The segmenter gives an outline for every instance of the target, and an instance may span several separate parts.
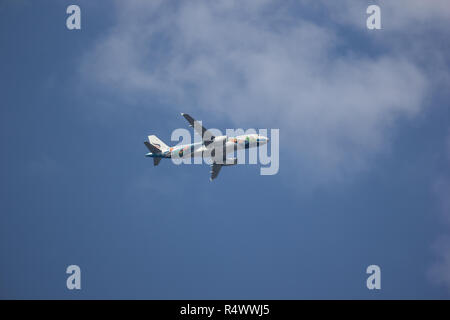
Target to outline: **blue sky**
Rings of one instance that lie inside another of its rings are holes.
[[[3,1],[0,5],[1,117],[0,298],[107,298],[192,299],[415,298],[448,298],[450,285],[450,205],[447,198],[450,190],[450,153],[448,9],[443,0],[420,5],[421,1],[380,2],[383,30],[370,31],[365,28],[365,8],[373,1],[303,1],[273,2],[193,2],[189,5],[172,2],[112,1]],[[187,112],[213,128],[280,128],[280,172],[275,176],[260,176],[258,165],[224,168],[218,179],[210,183],[207,165],[177,166],[165,160],[155,169],[142,142],[153,133],[169,144],[172,130],[188,126],[178,112]],[[72,263],[82,267],[82,291],[67,291],[65,268]],[[365,287],[367,266],[373,264],[381,266],[382,290],[370,291]],[[82,30],[66,30],[66,9],[71,3],[81,6]]]

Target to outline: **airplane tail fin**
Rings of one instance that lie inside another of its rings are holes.
[[[150,144],[160,150],[160,152],[164,152],[168,150],[169,148],[168,146],[157,137],[154,135],[153,135],[148,136],[148,137]]]
[[[152,144],[148,143],[150,142],[145,141],[144,143],[147,148],[148,148],[151,153],[161,153],[161,150]]]
[[[167,145],[154,135],[150,135],[152,136],[148,136],[149,143],[148,141],[144,142],[144,143],[151,153],[156,154],[158,154],[166,151],[170,148]],[[159,157],[155,157],[153,158],[154,162],[154,166],[157,166],[161,160],[161,158]]]

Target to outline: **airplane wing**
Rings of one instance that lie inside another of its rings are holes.
[[[209,131],[204,127],[202,126],[200,122],[191,117],[190,115],[185,113],[181,113],[181,114],[189,123],[191,128],[192,126],[196,132],[202,137],[203,141],[207,142],[211,142],[214,140],[215,136]]]
[[[161,160],[163,158],[155,158],[157,157],[153,158],[154,164],[154,166],[157,166]]]
[[[210,181],[214,180],[218,176],[220,171],[222,167],[222,165],[221,164],[213,163],[211,166],[211,174]]]

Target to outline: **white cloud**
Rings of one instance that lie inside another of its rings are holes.
[[[421,110],[423,98],[427,91],[427,77],[415,63],[392,51],[372,58],[364,53],[353,52],[342,55],[338,54],[339,47],[349,43],[333,30],[299,17],[294,19],[286,5],[280,7],[269,1],[245,1],[191,2],[178,5],[168,2],[122,1],[117,3],[118,20],[116,25],[83,59],[84,77],[122,94],[133,92],[147,93],[173,102],[175,114],[181,104],[195,114],[196,107],[213,115],[227,115],[238,127],[248,125],[280,127],[282,136],[290,136],[289,143],[295,153],[302,153],[301,165],[316,180],[324,180],[366,167],[367,158],[385,146],[386,134],[397,117],[414,115]]]
[[[397,28],[402,29],[406,27],[416,28],[414,29],[404,31],[416,32],[422,29],[423,24],[432,24],[446,22],[450,17],[450,7],[447,0],[435,0],[431,1],[415,0],[404,0],[396,1],[385,0],[379,1],[382,8],[391,13],[392,21],[390,24],[393,28]]]

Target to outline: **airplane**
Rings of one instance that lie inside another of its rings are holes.
[[[150,152],[144,156],[153,158],[154,166],[157,166],[163,158],[172,158],[205,157],[205,154],[210,156],[212,160],[210,175],[211,181],[217,178],[222,167],[236,165],[237,163],[237,158],[226,158],[227,151],[234,153],[235,150],[257,147],[268,143],[269,139],[264,136],[256,134],[250,134],[233,137],[221,136],[214,136],[210,131],[205,128],[196,120],[186,113],[180,113],[188,122],[190,127],[193,127],[196,132],[202,137],[202,141],[184,145],[177,145],[173,147],[169,147],[157,137],[154,135],[147,136],[149,141],[143,142]]]

